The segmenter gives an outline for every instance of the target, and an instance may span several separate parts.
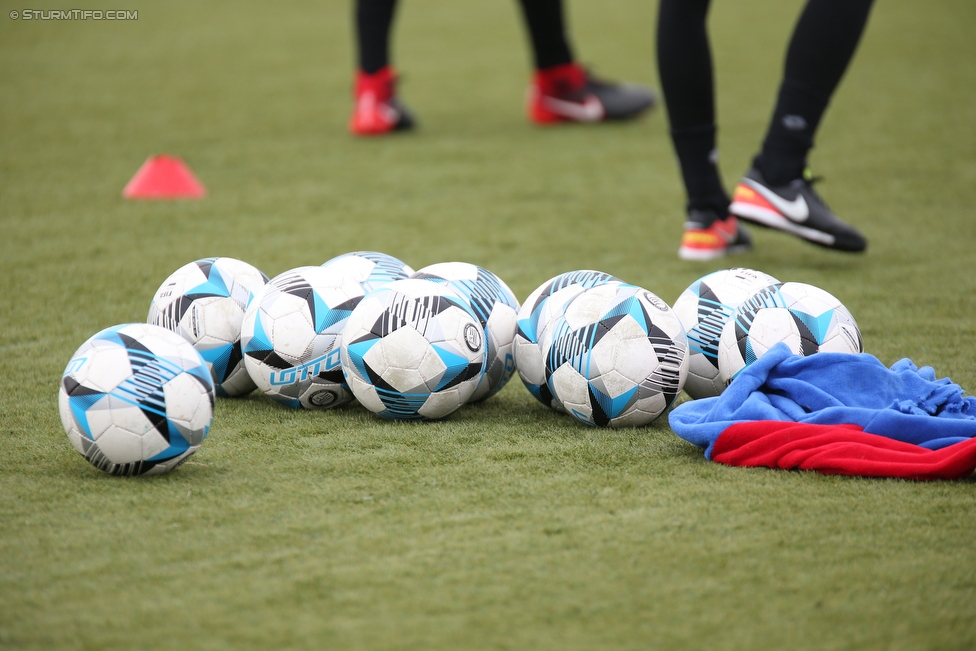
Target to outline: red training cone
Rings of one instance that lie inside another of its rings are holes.
[[[193,173],[180,158],[166,155],[157,155],[146,160],[122,191],[122,197],[129,199],[167,199],[202,198],[207,191]]]

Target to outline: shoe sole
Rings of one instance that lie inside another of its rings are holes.
[[[762,226],[789,233],[815,244],[829,248],[835,248],[836,238],[828,233],[800,225],[790,220],[777,212],[750,204],[739,202],[734,202],[730,205],[729,212],[746,221]]]
[[[679,259],[683,260],[700,262],[714,260],[729,255],[733,255],[747,252],[751,249],[751,245],[735,245],[720,249],[712,249],[708,250],[680,247],[678,253]]]
[[[528,117],[531,122],[538,125],[546,125],[572,123],[583,124],[595,124],[603,122],[622,122],[636,119],[653,109],[653,105],[633,112],[610,115],[606,115],[600,119],[591,121],[579,120],[569,117],[553,113],[550,115],[545,115],[537,113],[530,109]]]
[[[528,117],[530,121],[538,125],[548,125],[562,123],[576,123],[589,124],[605,122],[625,121],[635,119],[654,108],[657,103],[657,98],[652,98],[645,104],[635,106],[631,110],[615,113],[607,113],[605,105],[596,98],[601,107],[600,114],[574,102],[570,102],[536,94],[530,87],[528,98]],[[570,110],[563,112],[557,107],[566,106]]]
[[[414,123],[405,124],[399,123],[391,127],[369,128],[356,127],[349,124],[349,131],[353,136],[362,137],[373,137],[407,132],[412,131],[415,127]]]

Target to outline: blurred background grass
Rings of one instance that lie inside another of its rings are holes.
[[[753,254],[705,265],[677,261],[683,198],[662,111],[631,124],[533,129],[522,111],[530,61],[516,4],[409,0],[401,5],[393,46],[404,98],[421,119],[417,133],[363,142],[346,134],[353,62],[349,2],[132,4],[139,20],[124,23],[9,20],[13,2],[0,5],[0,423],[0,646],[13,649],[232,648],[785,648],[970,649],[976,644],[973,480],[931,485],[725,468],[710,464],[660,422],[633,432],[587,430],[540,407],[516,381],[484,405],[469,406],[445,422],[419,426],[380,422],[358,407],[323,414],[289,412],[258,396],[218,403],[212,435],[192,461],[168,476],[142,481],[103,477],[72,451],[55,409],[58,378],[72,352],[92,333],[111,324],[144,320],[155,287],[185,261],[216,255],[239,257],[272,274],[362,248],[385,251],[417,267],[460,259],[495,270],[522,299],[545,279],[568,269],[596,268],[646,287],[671,302],[698,276],[734,263],[825,288],[845,302],[862,327],[866,348],[888,364],[907,356],[970,389],[975,386],[976,194],[976,7],[965,0],[879,2],[854,62],[827,115],[811,160],[830,206],[865,232],[871,245],[863,257],[830,253],[775,233],[757,232]],[[768,119],[789,32],[802,2],[714,2],[710,21],[716,65],[723,172],[730,187],[747,166]],[[569,17],[578,56],[606,75],[657,86],[653,54],[654,2],[570,0]],[[165,152],[183,157],[210,191],[200,202],[125,202],[119,191],[147,156]]]

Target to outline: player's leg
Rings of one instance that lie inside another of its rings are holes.
[[[807,167],[807,157],[814,144],[814,137],[830,100],[853,56],[867,22],[873,0],[809,0],[797,23],[787,51],[784,72],[772,118],[760,153],[754,158],[752,166],[735,190],[731,211],[744,219],[791,233],[818,245],[846,251],[863,251],[867,241],[856,229],[840,220],[824,203],[812,186],[812,178]]]
[[[635,85],[610,82],[596,78],[574,60],[567,35],[562,0],[519,0],[532,47],[535,72],[530,90],[527,109],[530,120],[542,124],[566,121],[593,122],[636,117],[656,104],[656,96],[650,89]]]
[[[746,250],[752,246],[748,234],[728,212],[729,198],[723,186],[718,166],[712,59],[706,25],[709,0],[660,0],[656,42],[659,73],[670,124],[670,134],[676,151],[687,196],[687,219],[679,253],[682,259],[706,260]]]
[[[354,110],[349,123],[350,132],[357,135],[377,135],[411,128],[415,125],[412,115],[396,98],[396,75],[390,63],[389,47],[392,24],[396,7],[396,0],[357,0],[355,4],[354,26],[357,45],[358,66],[354,88]]]

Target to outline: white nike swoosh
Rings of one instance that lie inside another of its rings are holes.
[[[583,103],[579,103],[562,100],[547,96],[542,97],[542,103],[545,108],[553,112],[574,120],[582,122],[595,122],[601,120],[604,116],[604,109],[602,104],[594,94],[587,95]]]
[[[788,201],[761,185],[757,183],[750,182],[749,185],[775,207],[780,212],[792,221],[800,223],[806,221],[809,216],[809,207],[802,194],[799,194],[793,201]]]

